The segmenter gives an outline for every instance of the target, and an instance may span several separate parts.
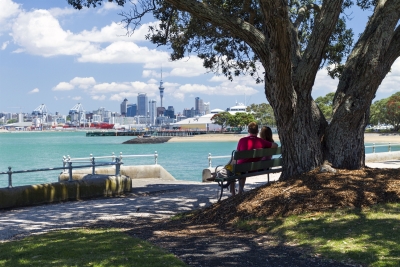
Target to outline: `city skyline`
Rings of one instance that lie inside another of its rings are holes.
[[[49,113],[67,113],[76,103],[81,103],[87,112],[104,106],[107,110],[119,111],[119,105],[125,99],[133,99],[141,92],[146,93],[148,98],[161,104],[160,85],[164,88],[162,100],[162,107],[174,106],[176,113],[194,107],[193,98],[199,97],[213,109],[225,109],[239,102],[246,104],[267,102],[265,97],[263,84],[258,84],[250,77],[235,77],[232,83],[226,77],[209,73],[203,68],[201,60],[195,55],[191,55],[179,61],[173,62],[169,60],[169,50],[165,47],[156,47],[144,39],[150,25],[158,25],[152,17],[146,17],[141,25],[132,36],[126,36],[126,31],[119,23],[121,18],[118,14],[122,9],[113,3],[104,2],[104,6],[93,9],[74,10],[66,1],[26,0],[0,0],[1,9],[0,14],[0,112],[29,113],[42,104],[47,106]],[[374,101],[388,97],[397,91],[397,85],[400,79],[400,63],[398,59],[379,88]],[[322,68],[317,75],[313,91],[313,97],[323,96],[336,90],[337,81],[327,76],[326,70]],[[356,37],[364,29],[368,14],[353,9],[349,25],[353,27]]]

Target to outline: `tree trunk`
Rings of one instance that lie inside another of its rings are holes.
[[[274,108],[278,131],[282,149],[283,167],[283,171],[279,180],[287,180],[291,177],[311,170],[321,165],[323,157],[321,142],[321,137],[326,123],[321,116],[321,112],[310,96],[305,99],[300,96],[295,95],[291,101],[282,101],[282,95],[278,94],[270,94],[270,90],[266,90],[267,97],[270,103]],[[274,92],[280,92],[276,88]]]

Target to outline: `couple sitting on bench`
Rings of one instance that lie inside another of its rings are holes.
[[[268,127],[263,127],[261,134],[262,139],[257,136],[259,131],[257,123],[251,122],[248,126],[248,131],[249,135],[240,139],[238,143],[236,151],[243,151],[256,149],[269,148],[276,148],[279,146],[274,142],[273,142],[271,129]],[[271,156],[261,158],[238,159],[236,164],[240,164],[248,162],[255,162],[261,160],[269,160],[272,156]],[[240,178],[239,181],[239,185],[238,194],[242,194],[244,191],[244,186],[247,178]],[[233,197],[236,193],[235,188],[235,181],[230,183],[230,191]]]

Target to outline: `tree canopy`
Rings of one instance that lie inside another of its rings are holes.
[[[128,31],[132,31],[140,25],[144,15],[151,14],[159,21],[158,27],[150,27],[147,39],[156,44],[168,46],[171,50],[171,60],[178,60],[189,54],[196,54],[202,59],[205,68],[225,75],[230,79],[241,74],[251,75],[259,82],[264,82],[266,99],[273,109],[283,152],[283,170],[281,178],[286,179],[293,175],[305,172],[317,167],[325,160],[329,160],[334,167],[356,169],[365,165],[364,140],[364,131],[368,120],[371,103],[379,86],[394,62],[400,56],[400,0],[331,0],[327,1],[297,0],[280,1],[267,0],[139,0],[135,3],[130,1],[130,11],[121,14]],[[319,69],[326,66],[330,75],[340,80],[333,99],[332,118],[329,124],[311,95],[316,75]],[[355,4],[364,9],[372,9],[373,13],[369,18],[364,31],[357,40],[353,43],[353,32],[346,28],[346,23],[348,8]],[[69,0],[70,4],[79,9],[83,6],[94,7],[102,0]],[[107,0],[122,5],[126,4],[125,0]]]
[[[246,111],[250,113],[254,116],[256,122],[260,125],[267,125],[271,126],[276,125],[274,114],[271,105],[264,103],[260,103],[262,104],[251,104],[251,105],[247,107]]]

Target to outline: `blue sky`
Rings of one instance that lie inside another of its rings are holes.
[[[148,97],[160,103],[158,87],[163,67],[164,92],[163,106],[174,106],[176,112],[181,112],[185,108],[194,108],[194,98],[199,97],[210,104],[211,109],[219,108],[223,109],[235,105],[235,101],[249,104],[266,102],[262,85],[257,85],[251,77],[240,77],[231,82],[224,77],[208,73],[202,66],[202,62],[194,55],[178,62],[170,62],[167,47],[156,47],[144,39],[149,25],[157,23],[150,17],[133,35],[128,37],[120,22],[121,18],[118,14],[122,9],[115,4],[106,2],[102,7],[94,9],[74,10],[67,4],[67,0],[0,0],[0,112],[31,112],[41,104],[45,104],[49,112],[67,114],[70,108],[80,102],[88,112],[102,107],[112,111],[119,111],[120,104],[125,97],[131,103],[136,103],[137,93],[146,92]],[[374,100],[385,98],[396,92],[400,79],[400,61],[396,61],[388,75],[380,87]],[[313,92],[313,97],[322,96],[336,89],[337,81],[328,77],[324,69],[318,73]],[[355,9],[348,13],[353,19],[349,22],[358,36],[366,22],[366,14]]]

